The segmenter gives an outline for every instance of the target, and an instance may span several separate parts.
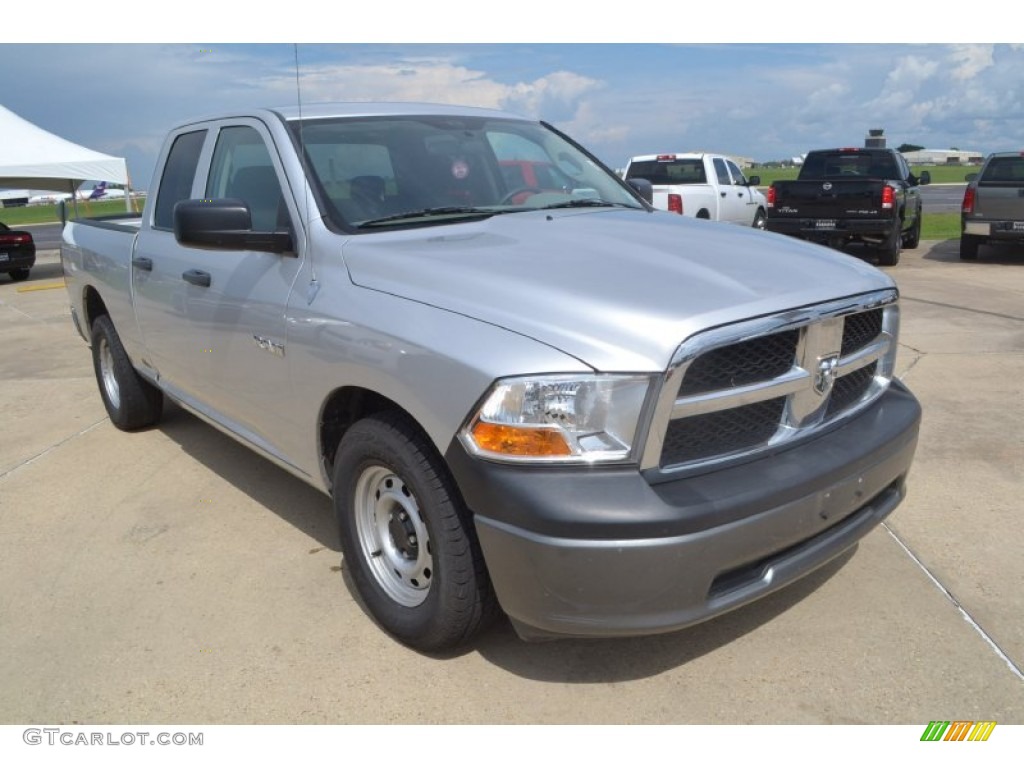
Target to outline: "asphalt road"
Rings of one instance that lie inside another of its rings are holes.
[[[4,413],[0,460],[0,719],[7,723],[485,723],[586,724],[623,723],[926,723],[937,718],[1024,723],[1024,527],[1019,523],[1024,500],[1024,254],[985,248],[977,262],[961,263],[954,240],[906,250],[892,274],[902,291],[902,335],[897,371],[925,408],[921,435],[906,502],[854,550],[817,573],[759,602],[686,631],[648,638],[525,645],[504,622],[463,652],[439,658],[420,655],[393,641],[365,615],[349,584],[327,498],[200,421],[170,405],[159,428],[123,434],[111,425],[99,400],[89,350],[72,329],[56,253],[45,253],[24,284],[0,278],[0,412]]]

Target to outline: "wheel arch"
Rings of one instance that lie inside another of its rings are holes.
[[[426,435],[426,431],[421,423],[406,409],[393,400],[373,390],[357,386],[343,386],[332,391],[321,406],[318,424],[318,452],[323,478],[329,492],[333,493],[334,464],[337,450],[342,437],[350,427],[363,418],[382,412],[395,412],[403,415],[422,432]]]
[[[88,336],[88,329],[91,328],[97,318],[104,315],[111,315],[99,293],[93,286],[88,285],[84,288],[82,306],[84,327]]]

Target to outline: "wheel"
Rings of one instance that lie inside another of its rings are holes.
[[[764,210],[759,207],[752,223],[753,228],[762,230],[766,229],[766,215]]]
[[[8,274],[9,274],[11,281],[18,282],[27,280],[30,274],[30,268],[19,268],[11,270]]]
[[[335,461],[333,502],[338,518],[343,558],[359,596],[374,619],[398,640],[421,651],[434,652],[450,649],[470,641],[497,615],[497,606],[469,514],[439,453],[413,422],[400,414],[386,413],[368,417],[351,426],[340,442]]]
[[[914,224],[911,229],[910,233],[904,236],[903,241],[903,247],[913,249],[918,247],[920,241],[922,222],[922,215],[919,210]]]
[[[521,187],[511,191],[507,194],[499,201],[498,205],[506,205],[514,203],[518,205],[523,203],[526,198],[534,194],[540,193],[544,190],[534,187]],[[515,200],[520,195],[524,196],[520,200]]]
[[[962,234],[960,241],[959,254],[961,260],[976,260],[978,256],[978,250],[980,243],[978,236]]]
[[[900,258],[902,235],[901,229],[898,225],[892,231],[886,241],[881,247],[879,252],[878,261],[879,265],[884,266],[894,266],[898,264]]]
[[[103,402],[112,423],[121,430],[139,429],[156,423],[162,416],[163,395],[160,390],[140,376],[133,367],[108,316],[102,315],[93,322],[91,337],[94,368]]]

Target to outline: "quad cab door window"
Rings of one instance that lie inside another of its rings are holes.
[[[207,183],[206,196],[211,199],[230,198],[243,200],[249,206],[253,231],[267,232],[289,227],[288,214],[281,188],[268,148],[259,133],[251,126],[235,126],[222,129],[219,133]]]

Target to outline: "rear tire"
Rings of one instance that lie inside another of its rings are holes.
[[[19,282],[27,280],[30,274],[30,268],[20,268],[9,271],[9,275],[11,280],[15,282]]]
[[[961,260],[976,260],[978,256],[978,250],[980,243],[978,236],[962,234],[960,241],[959,254]]]
[[[333,493],[345,566],[368,612],[388,632],[404,644],[424,652],[446,651],[471,641],[499,613],[470,516],[440,454],[411,419],[399,413],[382,413],[362,419],[347,430],[340,442],[335,461]]]
[[[93,322],[91,338],[94,368],[102,400],[112,423],[121,430],[129,431],[149,426],[158,422],[162,415],[163,396],[161,391],[138,374],[125,351],[108,315],[102,315]]]

